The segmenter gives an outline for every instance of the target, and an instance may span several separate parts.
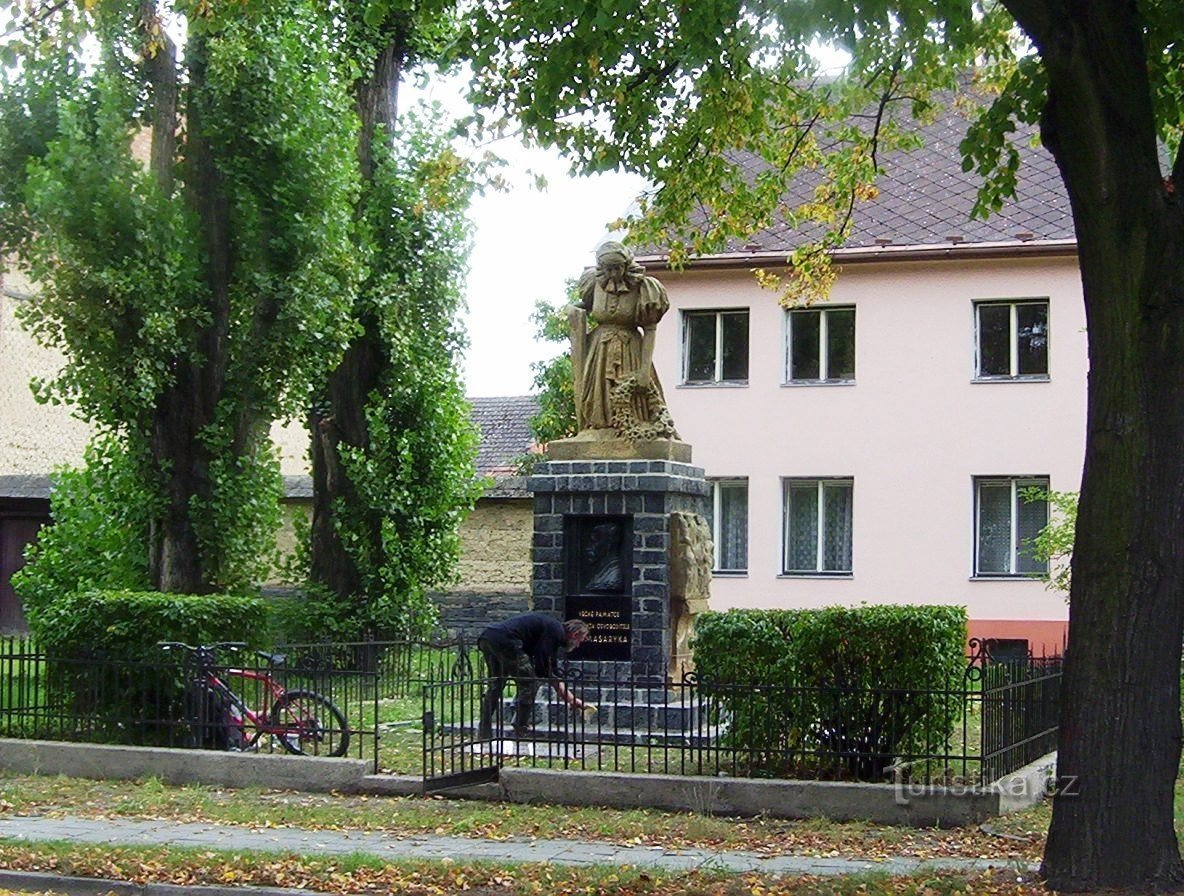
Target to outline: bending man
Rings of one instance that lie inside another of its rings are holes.
[[[531,726],[531,715],[537,691],[545,679],[564,702],[576,709],[582,709],[586,704],[567,689],[557,676],[557,664],[563,656],[578,648],[587,638],[589,629],[585,621],[574,619],[563,623],[544,613],[531,613],[514,617],[488,627],[482,632],[477,642],[486,662],[490,684],[482,699],[478,734],[482,740],[492,737],[492,724],[507,681],[514,680],[516,688],[513,728],[515,736],[524,736]]]

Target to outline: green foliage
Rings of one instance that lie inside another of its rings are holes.
[[[538,3],[480,4],[464,49],[474,57],[473,100],[485,110],[477,124],[497,129],[512,115],[535,140],[561,148],[580,171],[631,170],[650,177],[659,185],[632,224],[633,241],[669,247],[675,264],[694,254],[719,251],[777,222],[810,233],[822,249],[839,245],[848,230],[853,203],[873,197],[878,154],[884,147],[911,143],[907,117],[928,114],[937,91],[955,87],[959,69],[970,68],[979,57],[1012,52],[1007,36],[1012,21],[1001,7],[951,1],[923,11],[908,3],[808,3],[767,5],[730,2],[682,4],[667,0],[598,4],[593,14],[575,0],[546,0]],[[783,285],[785,300],[811,299],[828,279],[826,255],[804,251],[797,256],[799,281]],[[850,55],[844,77],[826,77],[810,49],[825,45]],[[804,174],[813,188],[788,205],[783,200],[787,183]],[[761,165],[751,173],[736,150],[755,156]],[[710,211],[705,229],[690,224],[705,207]]]
[[[150,511],[154,498],[149,484],[140,478],[141,466],[115,437],[99,437],[86,450],[82,469],[59,469],[54,475],[50,503],[53,523],[41,529],[37,540],[26,548],[26,565],[12,577],[13,587],[21,597],[29,619],[35,619],[60,596],[82,591],[147,588],[148,584],[147,540]]]
[[[834,276],[825,252],[843,243],[854,204],[876,196],[877,157],[884,147],[910,145],[908,117],[926,117],[946,91],[967,88],[966,72],[978,71],[977,101],[963,108],[975,125],[961,147],[965,165],[985,178],[976,211],[985,216],[1014,193],[1017,182],[1016,122],[1037,122],[1047,96],[1047,81],[1037,49],[1020,36],[1007,5],[960,0],[921,4],[909,0],[764,4],[727,0],[690,4],[666,0],[598,3],[592,10],[577,0],[541,0],[534,3],[479,4],[461,51],[473,59],[472,99],[481,109],[475,124],[496,133],[513,118],[533,139],[560,148],[581,172],[627,169],[648,177],[657,185],[631,225],[633,241],[667,247],[675,265],[696,254],[719,252],[773,224],[795,228],[811,241],[793,253],[790,280],[766,274],[761,282],[781,289],[783,301],[809,301],[825,293]],[[1179,146],[1184,85],[1178,7],[1158,0],[1140,4],[1157,130],[1171,153]],[[824,70],[817,47],[843,53],[842,73]],[[795,179],[809,186],[786,201],[786,186]],[[759,160],[755,170],[745,170],[752,156]]]
[[[40,296],[20,309],[23,323],[42,343],[66,352],[68,363],[53,384],[37,383],[41,399],[74,403],[85,418],[108,428],[131,424],[144,433],[158,396],[171,381],[178,343],[189,343],[194,352],[202,328],[210,319],[208,291],[201,282],[196,218],[182,204],[162,194],[141,164],[128,153],[133,125],[117,86],[110,80],[87,84],[85,96],[62,99],[58,134],[44,159],[30,164],[27,207],[38,235],[21,249],[31,275],[41,288]]]
[[[1038,487],[1030,487],[1021,490],[1020,495],[1025,502],[1048,502],[1051,512],[1049,521],[1028,546],[1034,558],[1047,564],[1047,572],[1040,575],[1049,588],[1061,592],[1068,598],[1071,582],[1071,562],[1076,533],[1078,493],[1046,490]]]
[[[186,702],[187,686],[182,655],[167,657],[156,645],[161,641],[180,641],[194,646],[222,641],[240,641],[259,646],[267,642],[269,631],[269,608],[261,599],[228,595],[185,595],[154,592],[105,590],[65,594],[29,612],[29,624],[33,636],[49,657],[45,684],[49,704],[61,707],[66,716],[85,719],[90,737],[113,743],[173,743],[176,733],[175,723],[195,711]]]
[[[266,440],[269,423],[304,409],[312,386],[323,381],[356,328],[348,313],[367,254],[356,245],[354,214],[359,189],[355,120],[325,10],[302,0],[265,0],[242,8],[159,4],[148,8],[184,31],[183,65],[173,67],[159,22],[130,0],[13,11],[19,25],[5,39],[20,49],[20,65],[4,68],[0,116],[0,216],[5,242],[40,286],[40,295],[22,308],[23,322],[43,343],[66,354],[67,364],[55,380],[36,384],[41,399],[74,404],[82,418],[117,437],[139,468],[154,549],[148,553],[150,580],[169,589],[243,589],[266,567],[278,517],[279,474]],[[171,78],[179,82],[176,145],[143,139],[170,93]],[[165,581],[164,554],[197,559],[185,582]]]
[[[334,13],[342,27],[343,51],[361,67],[373,64],[373,60],[393,44],[397,47],[403,68],[411,70],[439,62],[454,41],[459,27],[458,8],[454,0],[368,0],[362,3],[346,3],[334,7]]]
[[[43,158],[59,130],[59,110],[54,98],[71,93],[76,88],[80,75],[80,64],[73,54],[55,46],[47,47],[38,66],[12,67],[15,60],[3,63],[10,73],[3,81],[4,96],[0,104],[0,270],[7,260],[7,256],[31,237],[31,224],[25,202],[25,187],[29,162]],[[33,47],[21,47],[22,53],[37,52]]]
[[[245,593],[253,590],[281,563],[276,538],[283,516],[281,505],[284,489],[277,448],[270,441],[258,440],[243,453],[227,450],[220,451],[210,460],[209,475],[213,487],[209,496],[194,496],[190,502],[199,549],[207,561],[207,576],[224,590],[233,593]]]
[[[240,641],[255,646],[265,645],[269,635],[269,611],[267,603],[260,598],[231,595],[185,595],[143,591],[89,591],[64,595],[37,609],[29,618],[30,630],[38,643],[56,656],[99,656],[123,660],[150,660],[159,657],[156,646],[159,641],[179,641],[194,645],[223,641]]]
[[[200,107],[220,174],[226,178],[236,275],[230,283],[230,319],[242,327],[227,344],[230,381],[243,384],[244,397],[272,417],[296,414],[305,408],[310,387],[320,383],[336,363],[354,329],[347,314],[364,257],[353,238],[353,214],[360,187],[355,155],[357,122],[343,84],[334,77],[336,61],[323,12],[307,3],[276,0],[248,7],[254,14],[231,10],[208,43],[209,57]]]
[[[374,258],[354,315],[372,321],[383,353],[379,384],[366,399],[366,446],[340,446],[342,464],[356,492],[352,501],[339,500],[333,512],[337,533],[360,574],[362,592],[347,603],[347,616],[323,601],[317,606],[336,618],[335,627],[384,636],[421,634],[430,629],[436,618],[425,588],[451,581],[459,552],[458,526],[483,491],[474,466],[477,439],[456,365],[464,342],[458,322],[469,236],[466,212],[473,187],[464,164],[434,132],[433,122],[412,120],[401,127],[394,151],[378,147],[374,179],[365,198],[363,223]]]
[[[398,633],[399,618],[387,621],[378,614],[378,609],[361,602],[353,595],[343,597],[315,584],[304,584],[299,594],[275,600],[272,606],[272,615],[278,643],[349,643],[361,640],[369,633],[384,632],[392,636]]]
[[[861,750],[870,758],[846,758],[846,774],[876,781],[897,755],[930,752],[944,743],[952,733],[962,707],[958,701],[941,699],[941,691],[962,689],[965,666],[966,614],[964,608],[902,605],[814,610],[741,610],[705,614],[697,619],[694,652],[696,670],[707,692],[717,691],[730,716],[729,738],[758,755],[757,763],[774,763],[805,750],[842,755]],[[766,686],[732,691],[727,684]]]
[[[531,366],[534,372],[533,385],[539,397],[539,411],[530,421],[531,432],[537,442],[541,444],[557,439],[573,436],[576,432],[576,418],[570,348],[549,361],[533,362]],[[568,302],[557,306],[542,299],[536,301],[531,319],[536,328],[535,339],[547,343],[567,344],[569,339],[566,311]],[[574,280],[568,282],[568,298],[572,300],[575,287]]]

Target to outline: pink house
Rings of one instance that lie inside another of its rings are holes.
[[[1044,569],[1026,545],[1049,517],[1046,503],[1023,498],[1029,485],[1074,492],[1079,486],[1083,458],[1087,361],[1083,304],[1070,211],[1051,157],[1020,133],[1015,141],[1023,156],[1018,199],[985,222],[969,218],[978,179],[962,172],[957,147],[966,123],[953,113],[923,129],[924,149],[888,156],[880,196],[859,210],[854,235],[836,257],[843,267],[829,299],[788,311],[756,283],[752,268],[781,266],[798,237],[786,228],[771,228],[717,256],[699,258],[680,271],[668,270],[658,255],[638,259],[668,286],[673,307],[659,329],[655,361],[676,424],[715,487],[716,571],[712,583],[712,607],[809,607],[903,602],[965,605],[971,619],[970,637],[1003,639],[1011,650],[1026,647],[1037,655],[1061,651],[1067,626],[1067,599],[1033,576]]]

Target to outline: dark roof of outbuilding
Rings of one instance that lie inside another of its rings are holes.
[[[1073,243],[1075,236],[1069,200],[1052,155],[1038,143],[1036,126],[1020,125],[1010,139],[1021,157],[1015,198],[985,220],[970,217],[982,179],[974,172],[963,172],[960,146],[969,125],[965,104],[947,103],[930,124],[911,121],[923,144],[915,150],[884,150],[878,160],[884,173],[877,181],[878,195],[873,199],[858,203],[854,211],[852,232],[840,251],[868,249],[898,250],[905,247],[1058,244]],[[734,240],[718,256],[786,255],[819,233],[796,229],[784,221],[778,221],[743,240]],[[816,181],[805,177],[797,179],[785,195],[788,204],[795,207],[811,197]],[[768,166],[755,156],[743,156],[742,165],[751,178]],[[638,253],[651,258],[663,254],[645,250]]]
[[[529,421],[538,411],[538,399],[534,396],[513,396],[509,397],[470,397],[471,419],[480,431],[476,462],[477,473],[495,480],[485,493],[485,497],[498,498],[529,497],[524,478],[514,475],[514,460],[528,453],[534,443],[529,427]],[[310,499],[312,495],[312,479],[306,474],[284,476],[285,497],[289,499]]]
[[[9,475],[0,475],[0,498],[9,498],[45,500],[49,498],[50,492],[50,476],[43,474],[11,474]]]
[[[478,474],[491,477],[495,482],[486,492],[487,497],[508,498],[529,496],[524,478],[514,475],[514,460],[530,451],[534,443],[529,427],[529,421],[538,411],[538,398],[530,395],[490,398],[480,397],[468,399],[472,407],[471,418],[478,428],[480,435],[476,464]],[[48,499],[52,487],[49,475],[0,475],[0,498]],[[292,500],[310,499],[312,495],[312,479],[307,473],[283,476],[285,498]]]
[[[504,397],[477,397],[469,399],[472,407],[471,417],[481,433],[477,457],[477,469],[479,473],[502,479],[513,472],[515,459],[529,452],[534,443],[529,426],[529,420],[540,410],[537,397],[528,395]]]

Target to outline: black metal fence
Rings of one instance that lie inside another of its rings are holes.
[[[363,671],[374,676],[377,690],[382,699],[396,699],[421,695],[423,682],[457,678],[471,678],[482,669],[480,656],[473,643],[462,639],[438,638],[418,640],[365,641],[322,643],[296,643],[280,645],[275,649],[287,656],[289,666],[296,668],[334,669],[342,671]]]
[[[281,665],[247,653],[218,656],[217,671],[246,708],[266,714],[269,697],[262,679],[270,679],[283,691],[313,692],[341,710],[344,726],[323,711],[324,752],[333,753],[344,728],[349,731],[348,755],[372,760],[375,770],[422,774],[428,782],[486,775],[506,763],[588,770],[957,784],[987,784],[1055,749],[1059,709],[1060,659],[995,660],[984,650],[969,659],[963,678],[940,690],[868,689],[707,681],[691,676],[676,682],[615,679],[606,673],[614,666],[583,663],[567,672],[566,686],[597,709],[587,714],[570,710],[546,687],[534,707],[533,729],[525,739],[506,736],[513,685],[497,708],[490,737],[478,738],[480,701],[488,686],[480,656],[470,643],[456,640],[285,645],[277,650],[287,656]],[[195,670],[177,654],[163,653],[130,663],[89,656],[53,657],[28,640],[0,639],[0,736],[127,744],[228,749],[243,743],[227,725],[224,707],[194,697]],[[288,750],[282,737],[264,734],[251,747],[265,751]],[[229,675],[228,667],[248,674]]]
[[[0,736],[77,742],[354,756],[378,761],[376,674],[319,667],[307,662],[298,667],[287,665],[280,656],[230,650],[219,651],[209,666],[197,663],[193,655],[183,650],[161,650],[132,661],[82,653],[55,655],[27,639],[0,638]]]
[[[565,686],[596,709],[583,712],[573,710],[544,687],[534,708],[531,731],[517,737],[508,728],[513,707],[508,698],[497,703],[489,736],[480,737],[482,696],[493,682],[482,678],[444,678],[424,686],[424,774],[428,789],[489,778],[493,769],[507,764],[569,769],[975,786],[993,782],[1056,748],[1060,660],[1028,660],[997,663],[982,653],[971,659],[961,680],[941,689],[864,689],[707,681],[691,675],[675,683],[650,680],[618,680],[599,675],[591,663],[565,675]]]

